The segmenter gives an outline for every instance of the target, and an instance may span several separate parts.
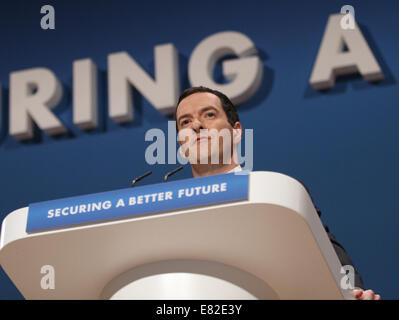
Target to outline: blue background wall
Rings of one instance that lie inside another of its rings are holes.
[[[161,165],[153,168],[145,163],[144,152],[149,143],[144,141],[144,132],[153,127],[167,130],[167,119],[135,91],[135,119],[131,124],[119,125],[107,118],[107,54],[125,50],[153,75],[153,50],[155,45],[172,42],[179,52],[181,89],[190,87],[187,77],[187,63],[192,50],[204,38],[217,32],[231,30],[242,32],[255,42],[264,63],[264,75],[261,87],[255,96],[239,108],[241,120],[245,128],[254,128],[254,169],[281,172],[302,180],[307,184],[317,205],[321,208],[323,221],[346,249],[363,277],[366,286],[380,293],[383,298],[397,299],[399,257],[399,244],[395,236],[399,219],[398,201],[399,177],[397,166],[399,158],[398,102],[399,98],[399,43],[397,39],[399,2],[389,1],[288,1],[202,1],[197,4],[191,1],[12,1],[2,2],[0,13],[0,82],[3,87],[3,105],[0,141],[0,213],[1,221],[9,212],[34,202],[128,187],[132,178],[148,170],[154,171],[142,184],[159,182],[164,173],[176,166]],[[329,14],[338,13],[343,4],[354,5],[358,23],[386,77],[380,84],[368,84],[360,77],[344,77],[328,93],[319,93],[311,89],[308,82]],[[55,111],[69,129],[69,134],[54,138],[38,131],[33,141],[21,143],[6,135],[7,130],[9,78],[10,72],[34,67],[48,67],[59,77],[64,87],[64,98]],[[99,93],[100,127],[92,132],[81,131],[72,124],[72,61],[90,57],[100,70]],[[55,7],[56,29],[44,31],[40,27],[40,9],[46,3]],[[0,299],[23,298],[1,268],[0,275]],[[187,167],[173,179],[191,178],[191,169]]]

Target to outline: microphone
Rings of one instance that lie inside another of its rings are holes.
[[[133,180],[132,179],[131,187],[135,187],[134,186],[136,183],[137,182],[150,175],[151,173],[152,175],[152,171],[149,171],[147,172],[142,175],[138,177]]]
[[[167,182],[168,178],[172,175],[183,169],[183,166],[181,166],[167,173],[164,177],[163,182]]]

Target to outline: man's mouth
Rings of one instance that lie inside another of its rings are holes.
[[[201,140],[206,141],[210,139],[210,136],[201,136],[197,137],[194,141],[193,144],[195,143],[199,143]]]

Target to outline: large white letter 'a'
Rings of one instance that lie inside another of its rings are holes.
[[[340,75],[345,75],[359,73],[369,82],[383,80],[384,76],[380,68],[360,30],[355,21],[355,29],[345,29],[341,27],[341,20],[344,16],[340,14],[330,15],[322,41],[310,79],[310,83],[315,90],[320,90],[329,89],[333,87],[335,83],[335,78]],[[344,51],[345,45],[348,50]]]

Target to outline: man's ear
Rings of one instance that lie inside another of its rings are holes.
[[[240,123],[240,122],[237,121],[234,125],[233,128],[233,143],[236,144],[240,142],[242,137],[242,127]]]

